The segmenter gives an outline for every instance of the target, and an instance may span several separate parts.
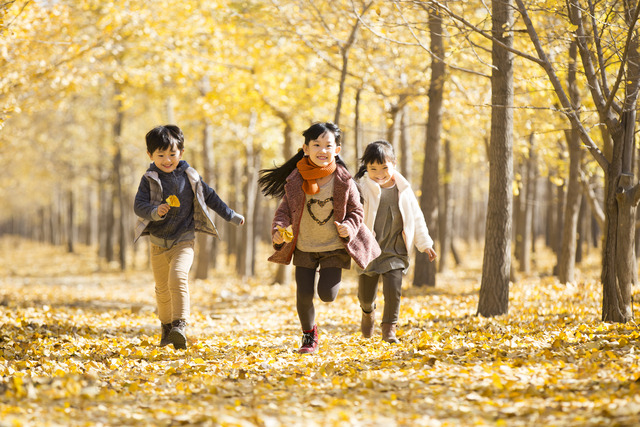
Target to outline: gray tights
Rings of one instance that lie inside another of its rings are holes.
[[[359,275],[358,297],[362,311],[371,312],[375,307],[375,302],[377,295],[379,277],[382,276],[383,285],[384,307],[382,321],[384,323],[397,323],[398,319],[401,294],[402,280],[402,269],[396,269],[382,274],[367,275],[363,274]]]
[[[312,329],[315,323],[315,310],[313,301],[315,290],[315,279],[316,269],[301,267],[297,266],[295,270],[295,276],[297,287],[297,310],[303,331],[308,331]],[[328,268],[321,268],[319,272],[319,278],[317,286],[317,292],[320,299],[324,302],[331,302],[336,299],[340,287],[342,270],[341,268],[330,267]]]

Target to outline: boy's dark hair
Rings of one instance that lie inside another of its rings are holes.
[[[360,160],[360,167],[354,178],[355,179],[361,179],[367,169],[367,165],[375,163],[382,164],[389,162],[396,163],[396,157],[392,146],[387,140],[379,140],[368,144]]]
[[[162,125],[154,128],[147,133],[145,138],[146,140],[147,151],[152,154],[157,150],[163,151],[176,146],[181,152],[184,148],[184,137],[183,133],[179,127],[174,125]]]
[[[286,179],[297,166],[297,164],[304,156],[304,152],[300,150],[282,166],[269,169],[263,169],[259,171],[259,175],[258,183],[264,195],[279,198],[283,197],[285,192],[284,187],[286,183]],[[339,127],[333,123],[329,122],[318,122],[313,124],[306,130],[302,134],[305,139],[304,144],[309,146],[309,142],[318,138],[326,132],[330,132],[334,133],[336,145],[341,146],[342,133]],[[336,163],[346,168],[348,168],[338,154],[336,157]]]

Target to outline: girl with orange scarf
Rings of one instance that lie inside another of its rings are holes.
[[[318,345],[318,330],[315,318],[314,299],[316,272],[319,266],[317,293],[322,301],[331,302],[336,299],[341,283],[342,269],[350,268],[352,259],[363,269],[380,254],[380,249],[370,230],[363,224],[364,212],[356,185],[339,155],[341,148],[341,131],[335,124],[328,122],[314,124],[302,133],[305,139],[301,150],[282,166],[260,171],[259,183],[264,195],[282,198],[274,216],[272,227],[272,239],[275,252],[268,260],[276,263],[289,264],[293,258],[295,268],[296,290],[296,305],[303,333],[301,346],[297,353],[314,353]]]

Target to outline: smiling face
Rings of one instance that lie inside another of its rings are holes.
[[[158,149],[151,153],[148,152],[148,154],[153,163],[162,171],[168,173],[173,172],[178,165],[182,157],[184,150],[180,150],[174,145],[165,150]]]
[[[335,136],[332,132],[326,131],[317,138],[317,139],[309,141],[309,144],[303,144],[303,150],[305,155],[309,156],[310,161],[316,165],[316,166],[323,167],[328,165],[335,161],[335,156],[339,154],[342,146],[336,145]]]
[[[395,163],[388,161],[382,164],[376,162],[366,164],[367,172],[370,179],[377,183],[383,188],[388,188],[394,185],[395,182],[393,177],[395,172]]]

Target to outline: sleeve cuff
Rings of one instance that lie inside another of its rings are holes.
[[[234,212],[234,213],[230,221],[231,222],[236,225],[241,225],[244,223],[245,219],[242,215],[239,214]]]

